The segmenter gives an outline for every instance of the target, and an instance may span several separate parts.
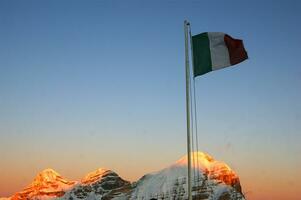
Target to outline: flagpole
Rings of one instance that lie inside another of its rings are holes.
[[[192,196],[191,175],[191,153],[190,134],[190,90],[190,77],[189,58],[188,38],[188,29],[189,23],[186,19],[184,22],[185,42],[185,61],[186,81],[186,107],[187,131],[187,147],[188,167],[188,200],[192,200]]]

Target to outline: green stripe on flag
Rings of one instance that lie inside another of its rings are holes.
[[[210,46],[209,39],[207,31],[206,33],[202,33],[194,36],[192,36],[193,48],[193,52],[194,72],[194,77],[199,76],[197,75],[202,75],[211,71],[212,71],[212,63],[210,50]]]

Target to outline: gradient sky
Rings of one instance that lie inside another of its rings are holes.
[[[198,110],[198,121],[200,149],[229,164],[240,176],[242,187],[248,199],[255,200],[271,199],[276,200],[298,200],[301,195],[301,158],[301,69],[299,60],[301,55],[300,1],[184,1],[88,1],[22,1],[0,0],[0,196],[8,196],[20,190],[29,183],[39,171],[51,167],[68,179],[75,180],[100,167],[112,169],[126,179],[133,181],[148,172],[159,170],[174,162],[186,153],[185,83],[183,22],[185,18],[191,22],[193,34],[208,31],[221,31],[244,40],[250,59],[240,65],[210,73],[196,79]]]

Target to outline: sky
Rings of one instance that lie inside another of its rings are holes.
[[[249,56],[248,60],[236,66],[206,74],[195,79],[199,137],[199,149],[228,164],[239,176],[243,190],[247,198],[253,200],[271,199],[276,200],[287,199],[296,200],[301,196],[301,161],[301,69],[299,59],[301,55],[300,1],[175,1],[100,1],[61,1],[57,0],[31,1],[0,0],[0,188],[0,196],[10,196],[30,183],[37,173],[46,168],[52,168],[68,179],[79,180],[86,174],[100,167],[111,169],[127,180],[135,181],[146,173],[156,171],[168,166],[186,154],[186,131],[184,41],[183,20],[190,20],[193,35],[208,31],[224,32],[236,38],[243,39]]]

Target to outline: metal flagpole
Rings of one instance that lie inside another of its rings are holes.
[[[193,127],[192,128],[192,129],[195,128],[195,133],[192,137],[195,135],[195,140],[196,152],[198,153],[199,150],[198,145],[198,131],[197,118],[196,101],[195,83],[195,78],[194,75],[192,79],[193,81],[193,89],[194,107],[194,119],[191,120],[194,121],[195,126]],[[193,50],[193,46],[191,30],[191,25],[189,25],[189,32],[190,44],[191,52],[192,68],[194,71],[194,61]],[[199,186],[200,177],[199,174],[199,166],[198,155],[196,158],[196,166],[193,166],[194,168],[196,167],[197,169],[197,186]],[[195,151],[194,148],[193,151]]]
[[[189,58],[188,38],[188,29],[189,23],[186,19],[184,22],[185,42],[185,57],[186,85],[186,111],[187,117],[186,115],[187,121],[187,146],[188,166],[188,200],[192,200],[192,196],[191,175],[191,153],[190,134],[190,90],[190,77]]]

